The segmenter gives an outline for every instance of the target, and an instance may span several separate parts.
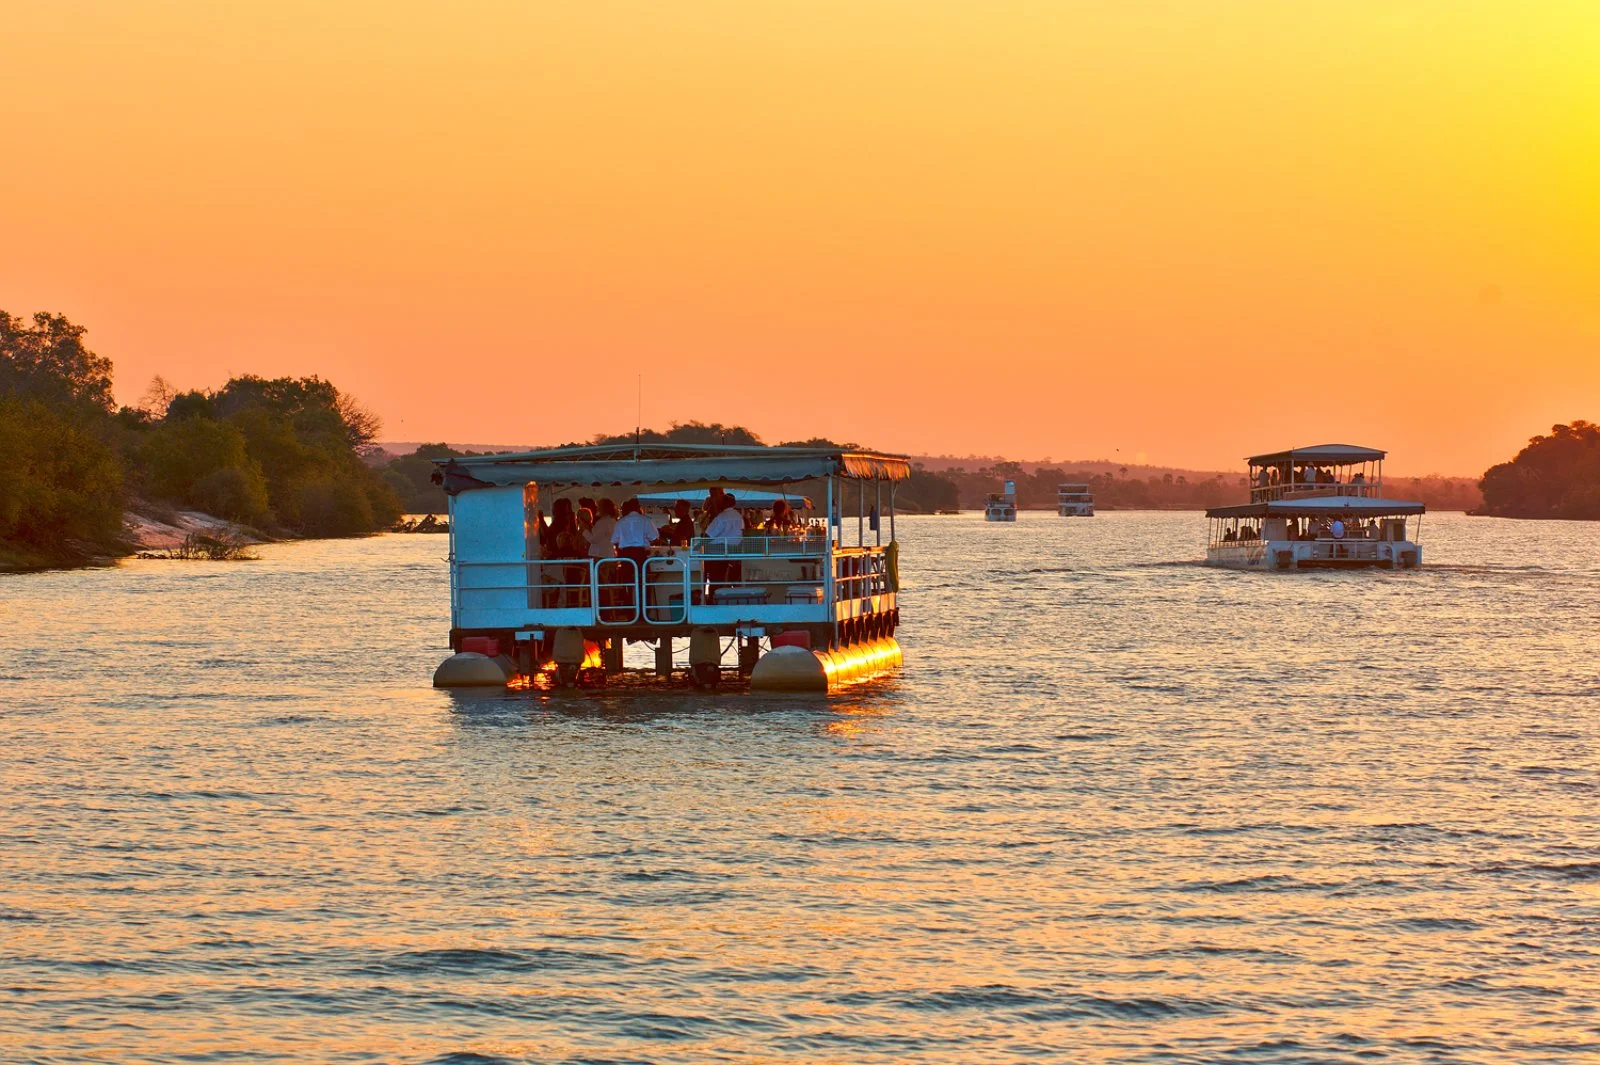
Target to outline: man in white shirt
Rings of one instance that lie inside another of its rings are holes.
[[[611,544],[615,546],[617,556],[632,560],[635,567],[634,578],[639,582],[635,589],[642,589],[645,564],[649,556],[650,545],[658,538],[655,524],[644,515],[637,498],[631,498],[622,505],[621,514],[611,535]],[[614,594],[620,597],[621,593],[614,590]]]
[[[735,497],[730,494],[722,494],[719,504],[722,509],[712,518],[705,531],[705,537],[719,542],[731,549],[736,548],[743,536],[744,528],[742,515],[737,507]],[[737,584],[742,578],[742,563],[737,561],[715,562],[708,560],[705,565],[706,575],[711,584],[713,595],[718,584]]]
[[[656,540],[658,535],[655,524],[643,514],[639,501],[635,498],[625,502],[612,535],[612,542],[619,556],[634,558],[642,564],[642,559],[648,556],[648,549]]]
[[[744,527],[742,515],[736,505],[736,498],[729,494],[723,494],[721,503],[722,509],[707,526],[705,535],[709,538],[719,540],[726,544],[736,545],[743,535]]]

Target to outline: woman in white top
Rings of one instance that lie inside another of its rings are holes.
[[[589,558],[608,558],[614,555],[613,540],[618,518],[616,503],[609,499],[603,499],[599,501],[599,513],[588,533],[589,547]]]

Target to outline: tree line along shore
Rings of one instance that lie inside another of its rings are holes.
[[[1080,464],[1022,463],[996,460],[934,469],[928,461],[913,462],[913,477],[895,491],[896,508],[905,513],[934,513],[957,510],[981,510],[988,494],[999,491],[1004,480],[1014,480],[1021,509],[1056,510],[1060,483],[1089,484],[1099,510],[1142,509],[1195,510],[1237,502],[1248,492],[1248,481],[1238,472],[1154,470],[1116,466],[1105,462]],[[489,453],[493,450],[460,449],[443,443],[427,443],[389,459],[384,470],[409,513],[438,513],[446,505],[442,490],[431,482],[434,459]],[[629,443],[636,438],[646,443],[763,445],[759,435],[744,427],[692,421],[673,424],[668,430],[596,436],[585,444]],[[1475,480],[1432,476],[1394,480],[1393,494],[1422,502],[1436,510],[1474,510],[1484,504]],[[858,446],[850,443],[816,438],[781,442],[780,446]],[[797,494],[808,494],[802,486],[796,486]]]
[[[475,453],[427,443],[406,455],[389,455],[377,442],[380,420],[323,378],[235,376],[217,390],[175,390],[158,376],[137,406],[119,406],[112,396],[112,362],[87,348],[84,329],[60,315],[39,313],[24,319],[0,310],[0,451],[9,459],[0,469],[0,570],[77,565],[131,554],[150,527],[179,532],[220,519],[248,539],[359,536],[391,528],[403,514],[443,512],[446,498],[431,480],[434,459]],[[906,514],[977,509],[1004,479],[1015,480],[1020,507],[1053,510],[1058,483],[1087,483],[1101,509],[1199,509],[1237,501],[1245,482],[1235,474],[1133,471],[997,461],[932,470],[923,462],[897,491],[896,506]],[[1576,420],[1533,439],[1513,460],[1492,467],[1481,480],[1437,477],[1390,480],[1390,494],[1426,502],[1430,508],[1510,517],[1600,519],[1600,426]],[[666,429],[597,437],[587,442],[765,443],[745,427],[690,421]],[[782,442],[782,446],[839,446],[840,442],[818,438]]]
[[[134,526],[142,520],[177,528],[183,523],[178,511],[200,511],[232,523],[251,539],[361,535],[391,526],[401,514],[401,502],[388,481],[370,463],[380,422],[332,384],[318,378],[235,377],[214,391],[175,391],[158,377],[137,407],[118,406],[112,395],[112,363],[86,347],[83,328],[62,316],[41,313],[23,320],[0,310],[0,451],[9,459],[0,469],[0,568],[16,569],[74,565],[130,554],[139,544]]]

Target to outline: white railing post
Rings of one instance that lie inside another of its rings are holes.
[[[453,628],[459,627],[459,614],[460,610],[459,597],[458,564],[456,545],[457,520],[455,512],[455,496],[447,496],[447,514],[449,523],[448,538],[448,561],[450,576],[450,598],[451,624]]]

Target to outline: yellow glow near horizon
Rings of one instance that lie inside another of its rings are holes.
[[[9,160],[0,170],[0,308],[61,311],[90,328],[93,347],[117,363],[119,396],[131,402],[156,372],[183,386],[216,386],[231,372],[323,374],[379,411],[389,438],[536,444],[632,428],[635,374],[646,376],[645,423],[694,418],[748,424],[772,441],[823,434],[912,452],[1117,457],[1233,469],[1247,452],[1330,439],[1389,447],[1396,470],[1476,473],[1555,421],[1600,414],[1600,3],[1358,0],[1337,5],[1139,0],[1123,3],[395,3],[10,2],[6,13],[15,44],[0,72]],[[528,408],[541,389],[559,401]]]

